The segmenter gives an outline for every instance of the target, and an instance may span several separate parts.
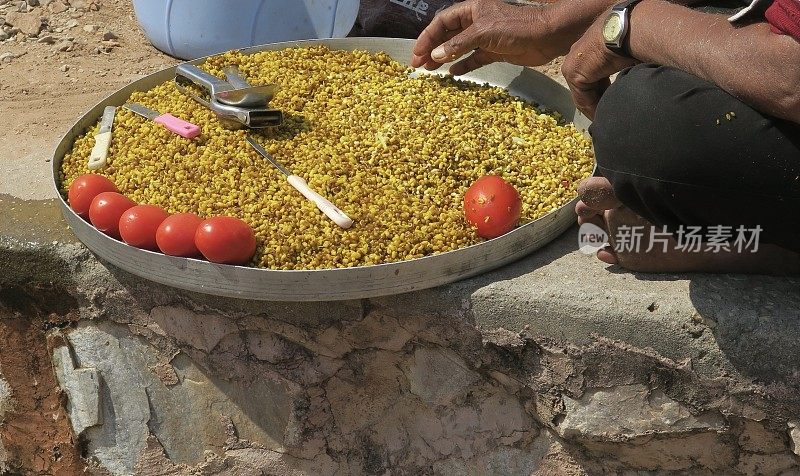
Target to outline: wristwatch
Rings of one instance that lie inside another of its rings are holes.
[[[643,0],[627,0],[613,7],[603,24],[602,33],[606,46],[615,53],[624,56],[630,57],[631,55],[628,46],[628,35],[629,31],[630,15],[635,5]]]

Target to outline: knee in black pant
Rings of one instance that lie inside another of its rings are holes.
[[[641,161],[643,145],[652,150],[658,150],[660,146],[657,142],[657,137],[650,137],[650,140],[643,141],[644,137],[652,136],[652,130],[659,125],[655,123],[658,116],[658,112],[669,99],[657,88],[655,78],[658,66],[641,64],[622,72],[603,95],[598,105],[593,123],[589,129],[592,137],[598,164],[601,168],[609,168],[622,171],[628,171],[632,161]]]
[[[626,174],[640,175],[671,181],[682,181],[691,177],[694,157],[702,148],[705,138],[696,124],[709,122],[714,120],[699,119],[697,115],[708,114],[703,106],[710,94],[714,98],[725,93],[709,83],[675,68],[646,64],[640,64],[620,73],[616,80],[603,95],[598,105],[594,122],[590,128],[599,169],[613,170]]]

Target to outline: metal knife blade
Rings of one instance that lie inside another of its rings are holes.
[[[125,103],[123,107],[139,115],[148,119],[153,120],[161,115],[161,114],[153,110],[139,104],[135,103]]]
[[[343,229],[349,229],[353,224],[353,220],[345,213],[326,198],[311,188],[307,182],[302,177],[292,174],[280,164],[262,147],[254,140],[249,136],[245,139],[258,153],[268,160],[285,175],[288,183],[298,191],[307,199],[313,202],[321,212]]]
[[[249,144],[261,155],[271,162],[278,170],[288,177],[288,176],[293,175],[289,171],[274,159],[263,147],[250,137],[248,136],[246,139]]]
[[[112,106],[106,106],[101,120],[98,135],[103,133],[110,132],[112,129],[116,111],[116,107]]]

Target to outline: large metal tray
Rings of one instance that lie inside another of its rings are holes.
[[[59,204],[68,223],[77,237],[101,259],[133,274],[166,285],[207,294],[256,300],[293,301],[317,301],[355,299],[402,293],[442,285],[482,273],[522,258],[556,238],[574,223],[574,201],[543,217],[518,228],[501,237],[454,251],[402,262],[351,268],[316,270],[275,270],[213,264],[202,260],[173,257],[138,249],[104,235],[74,213],[63,199],[59,197]],[[567,90],[551,79],[533,70],[504,64],[495,64],[480,69],[464,78],[506,88],[510,93],[559,112],[584,131],[590,122],[574,108]],[[106,105],[122,105],[132,92],[149,89],[174,77],[174,67],[157,72],[130,84],[107,97],[82,116],[65,135],[56,148],[53,160],[53,185],[58,189],[59,172],[64,155],[70,150],[76,137],[98,121]],[[240,50],[247,53],[297,46],[326,45],[332,49],[382,51],[404,64],[410,59],[413,40],[378,38],[346,38],[287,42],[254,47]],[[197,64],[203,62],[202,58],[191,62]]]

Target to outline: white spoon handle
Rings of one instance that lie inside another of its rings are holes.
[[[327,216],[339,226],[344,229],[348,229],[352,226],[353,222],[346,214],[324,197],[312,189],[310,187],[304,179],[296,175],[289,175],[286,180],[305,197],[315,203],[318,208]]]
[[[88,162],[88,168],[91,170],[96,170],[105,167],[107,160],[107,155],[111,139],[111,131],[102,133],[95,136],[95,144],[91,152],[90,158]]]

